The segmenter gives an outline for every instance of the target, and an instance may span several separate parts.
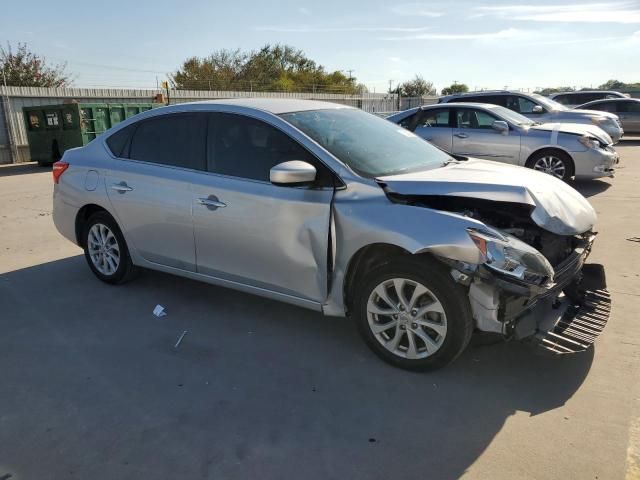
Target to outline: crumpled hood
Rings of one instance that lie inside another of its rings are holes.
[[[561,235],[576,235],[592,230],[597,218],[595,211],[588,201],[578,192],[564,182],[550,175],[525,168],[477,159],[469,160],[439,168],[418,172],[381,177],[376,180],[386,186],[388,191],[403,195],[424,195],[462,197],[529,205],[534,208],[530,217],[536,225],[550,232]]]
[[[580,135],[588,134],[606,145],[612,144],[612,139],[606,132],[599,127],[595,125],[575,123],[545,123],[543,124],[530,127],[531,130],[554,131],[561,133],[566,133]]]

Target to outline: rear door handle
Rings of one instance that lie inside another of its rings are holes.
[[[226,204],[213,195],[211,195],[207,198],[199,198],[198,203],[205,206],[211,210],[215,210],[219,208],[223,208],[227,206]]]
[[[133,190],[133,188],[127,185],[126,182],[121,182],[118,184],[114,184],[110,187],[114,190],[120,193],[125,193]]]
[[[470,136],[465,133],[456,133],[455,136],[462,139],[467,138],[469,138],[467,137]]]

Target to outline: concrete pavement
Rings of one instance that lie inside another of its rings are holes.
[[[490,343],[478,338],[455,364],[436,373],[418,374],[395,369],[381,362],[362,344],[350,320],[331,318],[276,302],[159,273],[145,272],[127,286],[113,287],[100,283],[90,272],[79,249],[57,234],[51,220],[51,173],[28,164],[0,168],[0,479],[281,478],[335,479],[418,478],[618,479],[639,478],[640,356],[640,242],[630,240],[640,236],[640,142],[624,142],[619,147],[623,162],[615,179],[577,183],[598,211],[600,234],[589,262],[604,264],[613,301],[613,316],[595,348],[584,354],[560,358],[543,355],[520,343]],[[150,313],[158,302],[167,308],[167,317],[157,318]],[[185,329],[188,333],[177,350],[172,347]]]

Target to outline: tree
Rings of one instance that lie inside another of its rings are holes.
[[[614,80],[612,79],[597,87],[602,90],[627,90],[640,89],[640,82],[629,83],[625,83],[618,80]]]
[[[45,58],[34,53],[29,50],[26,43],[18,43],[17,48],[13,50],[11,44],[7,44],[7,48],[0,47],[0,85],[4,82],[9,86],[46,87],[62,87],[66,86],[70,83],[70,79],[65,71],[66,64],[52,65],[48,64]]]
[[[468,85],[455,82],[453,84],[448,87],[443,88],[441,92],[442,95],[448,95],[460,93],[465,93],[469,91]]]
[[[436,96],[436,90],[432,82],[424,80],[423,76],[416,74],[414,78],[401,84],[399,88],[401,95],[411,97],[432,96]]]
[[[548,87],[541,90],[534,92],[545,96],[555,93],[562,92],[572,92],[576,89],[570,86],[566,86],[562,87],[563,86],[560,87]]]
[[[178,89],[217,90],[316,92],[357,93],[365,86],[357,85],[355,77],[348,77],[339,71],[327,72],[324,67],[307,57],[303,51],[288,45],[267,45],[256,51],[244,52],[237,50],[219,50],[204,58],[193,57],[186,60],[181,67],[171,78]]]

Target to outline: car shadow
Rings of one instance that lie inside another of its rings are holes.
[[[460,477],[491,443],[509,417],[520,411],[535,415],[563,406],[582,385],[592,365],[593,351],[561,358],[544,355],[521,343],[475,341],[457,361],[445,369],[430,373],[413,373],[391,367],[374,356],[361,341],[351,320],[331,317],[267,299],[147,270],[133,282],[115,288],[93,278],[81,255],[0,275],[0,356],[3,366],[0,399],[3,422],[0,437],[5,473],[24,478],[63,478],[71,471],[79,478],[105,479],[132,475],[185,478],[293,478],[304,472],[304,478],[389,478],[401,469],[403,476],[451,479]],[[151,312],[160,303],[168,315],[158,318]]]
[[[594,196],[601,193],[605,191],[611,187],[611,183],[601,180],[596,179],[592,180],[574,180],[569,184],[581,193],[585,197],[589,197]]]
[[[27,163],[20,163],[12,164],[0,165],[0,177],[6,177],[26,174],[46,172],[47,171],[51,171],[51,167],[40,167],[37,163],[33,162]]]

